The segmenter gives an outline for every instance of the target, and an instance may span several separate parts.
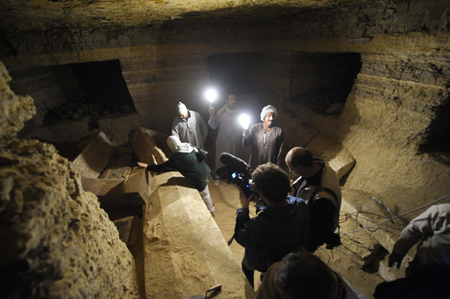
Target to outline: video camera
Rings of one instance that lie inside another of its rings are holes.
[[[246,163],[241,159],[227,152],[223,152],[219,157],[220,162],[226,165],[217,169],[216,174],[220,179],[232,184],[236,185],[242,189],[246,197],[251,197],[249,196],[253,194],[259,197],[259,195],[253,185],[252,178],[252,170],[250,165]]]

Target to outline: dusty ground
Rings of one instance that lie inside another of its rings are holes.
[[[315,253],[334,270],[346,278],[368,298],[372,298],[376,285],[384,281],[379,275],[368,267],[365,272],[362,270],[363,260],[353,252],[360,252],[366,250],[364,246],[371,246],[364,244],[368,241],[363,231],[342,238],[342,245],[332,251],[322,247]],[[212,199],[215,206],[216,212],[215,220],[226,240],[230,239],[234,233],[235,213],[240,205],[238,198],[238,191],[235,186],[229,185],[222,181],[218,182],[212,181],[209,185]],[[354,230],[359,227],[352,220],[348,219],[343,215],[340,223],[341,231],[346,232]],[[230,248],[238,261],[242,260],[244,253],[244,248],[237,243],[233,241]],[[259,284],[259,275],[255,275],[255,287]],[[249,211],[254,216],[254,208]]]

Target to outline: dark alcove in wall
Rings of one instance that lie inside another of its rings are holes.
[[[259,115],[261,108],[268,104],[277,105],[277,100],[282,100],[277,93],[279,89],[279,82],[289,80],[287,75],[279,75],[278,72],[287,73],[283,70],[288,69],[290,53],[277,54],[261,52],[256,53],[245,53],[212,55],[208,57],[208,67],[211,84],[216,87],[221,95],[221,100],[225,101],[228,90],[235,90],[238,94],[239,107],[251,116],[252,123],[259,122]]]
[[[71,65],[77,79],[83,91],[93,98],[113,106],[129,106],[134,112],[135,109],[133,101],[123,77],[120,62],[119,60],[111,60],[113,61],[97,62],[92,62],[81,64],[73,64]]]
[[[306,106],[318,112],[326,112],[332,114],[340,113],[351,90],[357,75],[360,71],[362,66],[360,53],[314,53],[292,52],[276,52],[272,53],[260,52],[257,53],[245,53],[212,55],[208,57],[208,65],[211,83],[219,88],[225,90],[230,87],[235,87],[240,95],[240,107],[253,114],[255,122],[259,121],[259,113],[264,105],[271,104],[281,108],[285,98],[302,106]]]
[[[342,108],[353,86],[355,80],[362,67],[361,58],[360,54],[356,53],[305,53],[297,52],[293,56],[290,85],[290,100],[303,106],[307,106],[317,112],[325,112],[334,104],[343,104],[337,106]],[[329,113],[339,113],[342,111],[332,111]]]
[[[59,121],[63,118],[69,118],[75,120],[84,116],[89,115],[92,120],[92,126],[96,128],[96,120],[103,115],[108,114],[127,113],[136,111],[133,101],[122,74],[120,62],[116,60],[101,62],[93,62],[78,64],[71,64],[67,66],[54,66],[53,70],[66,96],[66,102],[59,106],[49,110],[45,118],[44,123],[51,124]],[[73,76],[76,80],[75,85],[73,80],[68,79]]]
[[[436,158],[440,160],[442,159],[444,163],[448,164],[450,160],[450,116],[450,98],[447,98],[445,104],[441,106],[436,108],[436,114],[427,131],[427,135],[423,144],[419,147],[419,151],[423,153],[431,153]]]

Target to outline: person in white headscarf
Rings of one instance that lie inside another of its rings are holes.
[[[277,109],[271,105],[267,105],[262,109],[260,117],[261,117],[262,123],[258,123],[251,126],[249,130],[244,130],[242,143],[244,147],[251,146],[251,153],[249,163],[253,169],[262,164],[269,162],[276,164],[282,168],[283,162],[282,154],[284,139],[284,134],[281,128],[272,124],[277,116]]]
[[[177,115],[174,119],[172,125],[172,135],[178,136],[181,142],[190,143],[195,146],[201,149],[205,149],[205,141],[208,134],[208,128],[205,122],[201,116],[198,112],[192,110],[188,110],[186,106],[180,101],[177,106]]]
[[[239,123],[238,119],[242,112],[238,107],[235,93],[230,92],[227,100],[226,101],[226,105],[216,112],[214,107],[210,106],[209,111],[210,115],[210,119],[208,120],[208,124],[213,130],[218,129],[216,141],[215,170],[224,165],[219,159],[221,153],[226,152],[238,157],[241,155],[241,132],[242,128]],[[217,175],[215,179],[219,179]]]
[[[167,143],[173,154],[169,160],[162,164],[156,165],[149,165],[138,161],[138,166],[145,168],[149,171],[158,172],[163,172],[178,171],[187,179],[192,182],[195,187],[199,192],[208,209],[213,217],[215,214],[215,209],[212,203],[208,186],[208,183],[211,177],[210,174],[211,170],[204,161],[199,162],[196,155],[196,150],[190,143],[182,143],[176,135],[168,136]]]

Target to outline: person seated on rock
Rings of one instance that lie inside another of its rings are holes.
[[[397,264],[398,269],[404,257],[411,248],[417,243],[421,241],[417,248],[417,252],[413,260],[405,271],[407,277],[425,265],[430,264],[437,264],[450,265],[450,204],[441,204],[432,206],[423,213],[415,218],[404,228],[394,246],[392,254],[389,257],[388,265],[391,267]]]
[[[307,235],[310,220],[308,208],[303,200],[288,195],[290,188],[290,182],[286,173],[278,166],[270,162],[259,166],[252,173],[253,186],[267,206],[252,220],[249,216],[249,202],[255,195],[246,196],[241,188],[239,198],[242,206],[237,212],[235,228],[235,240],[246,249],[242,263],[242,269],[251,285],[254,286],[254,270],[265,273],[270,265],[280,260],[288,253],[299,250],[303,245]]]
[[[317,248],[325,243],[329,249],[333,248],[340,245],[340,239],[339,235],[334,233],[339,224],[339,215],[341,204],[341,192],[338,178],[334,170],[323,160],[318,158],[314,158],[308,149],[300,147],[294,147],[286,155],[285,161],[290,171],[300,176],[292,185],[293,195],[304,200],[310,208],[311,212],[311,227],[305,246],[308,251],[313,252],[317,250]]]
[[[145,168],[149,171],[162,172],[179,171],[184,177],[192,182],[197,190],[199,191],[201,196],[212,216],[215,216],[215,209],[212,203],[208,186],[208,183],[211,177],[210,174],[211,170],[204,161],[199,162],[196,155],[196,150],[190,143],[182,143],[176,135],[168,136],[167,143],[173,154],[169,160],[162,164],[158,165],[149,165],[138,161],[138,165]]]
[[[365,298],[353,285],[344,278],[330,269],[320,258],[307,251],[300,251],[288,254],[283,260],[272,265],[268,270],[263,280],[256,293],[256,299],[292,299],[296,298],[309,299],[361,299]]]

